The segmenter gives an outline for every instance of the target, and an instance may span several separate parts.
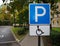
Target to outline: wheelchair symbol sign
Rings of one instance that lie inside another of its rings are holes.
[[[29,24],[50,24],[50,5],[48,4],[30,4],[29,7]]]

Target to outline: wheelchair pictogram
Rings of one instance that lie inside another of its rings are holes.
[[[39,36],[43,34],[45,33],[40,29],[39,30],[39,26],[37,26],[36,34]]]

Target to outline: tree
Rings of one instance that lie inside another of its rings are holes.
[[[26,2],[27,2],[27,0],[14,0],[14,2],[12,2],[9,4],[11,6],[11,8],[8,7],[7,9],[8,9],[8,11],[10,11],[11,14],[13,14],[14,17],[14,21],[18,20],[18,17],[15,16],[18,16],[18,14],[20,14],[20,12],[23,10],[23,8]],[[18,12],[18,14],[16,14]],[[20,15],[23,16],[23,15]],[[16,12],[16,11],[18,11]],[[16,17],[16,18],[15,17]],[[14,23],[15,23],[15,22]]]
[[[26,0],[13,0],[15,1],[9,4],[12,8],[10,9],[13,10],[12,12],[14,12],[14,8],[15,9],[19,11],[22,9],[23,9],[23,7],[26,1],[27,3],[27,0]]]
[[[18,16],[19,16],[19,22],[20,24],[24,24],[24,23],[28,24],[28,7],[25,7],[20,13]]]

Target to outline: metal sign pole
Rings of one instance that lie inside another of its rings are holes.
[[[38,46],[40,46],[40,36],[38,36]]]
[[[40,36],[38,34],[38,46],[40,46]],[[38,4],[39,2],[39,0],[38,0]]]

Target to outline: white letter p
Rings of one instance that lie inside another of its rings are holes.
[[[46,9],[42,6],[35,6],[35,22],[38,22],[38,16],[44,16],[46,13]],[[43,13],[42,14],[38,14],[38,8],[43,10]]]

